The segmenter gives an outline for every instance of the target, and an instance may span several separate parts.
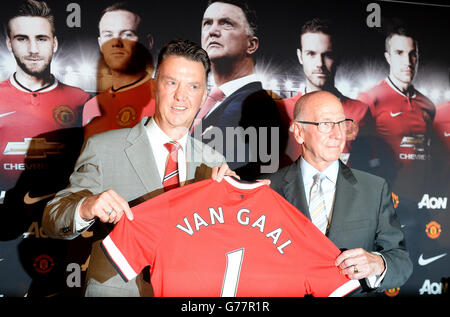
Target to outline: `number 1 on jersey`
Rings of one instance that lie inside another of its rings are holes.
[[[236,295],[242,263],[243,258],[244,254],[244,248],[236,250],[226,253],[227,261],[226,269],[223,282],[222,287],[221,297],[235,297]]]

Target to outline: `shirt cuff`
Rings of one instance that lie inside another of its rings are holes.
[[[367,285],[372,289],[378,288],[384,278],[385,275],[387,271],[387,264],[385,259],[383,255],[377,252],[371,252],[374,254],[381,256],[384,262],[385,268],[385,269],[381,275],[372,275],[365,278]]]
[[[87,197],[83,197],[78,203],[75,210],[74,222],[75,226],[75,232],[80,233],[82,232],[90,226],[96,220],[94,219],[93,219],[89,221],[85,221],[80,215],[79,209],[80,209],[81,204],[86,198]]]

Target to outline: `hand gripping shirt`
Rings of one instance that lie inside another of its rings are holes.
[[[302,296],[309,294],[316,296],[342,296],[352,292],[361,286],[358,281],[349,279],[340,273],[334,262],[340,251],[333,243],[314,226],[310,220],[271,188],[261,183],[242,183],[226,176],[221,183],[209,179],[175,189],[151,199],[132,208],[134,220],[130,221],[124,216],[102,243],[103,249],[124,279],[129,280],[136,276],[147,265],[151,265],[151,279],[155,296]]]

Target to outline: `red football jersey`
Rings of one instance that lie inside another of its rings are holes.
[[[437,135],[444,145],[448,152],[450,152],[450,101],[442,103],[436,106],[436,115],[433,124],[434,129]]]
[[[412,87],[411,88],[412,92],[410,98],[394,87],[388,77],[369,90],[358,95],[358,99],[368,105],[375,121],[377,135],[379,135],[390,148],[394,154],[398,163],[406,165],[411,162],[416,160],[423,161],[427,159],[429,133],[431,128],[433,119],[435,115],[435,106],[430,100]]]
[[[271,188],[261,183],[241,183],[227,176],[221,183],[209,179],[175,189],[147,201],[132,208],[134,220],[130,221],[124,216],[102,243],[102,247],[126,280],[132,279],[147,265],[151,265],[151,279],[155,296],[303,296],[308,293],[317,296],[344,296],[360,287],[358,280],[350,280],[340,273],[334,262],[340,251],[327,237],[320,232],[310,220]]]
[[[34,92],[27,91],[16,82],[12,75],[9,79],[0,83],[0,163],[1,189],[6,189],[12,187],[22,172],[26,169],[37,169],[44,168],[42,161],[49,155],[57,154],[65,148],[64,139],[66,134],[62,132],[75,127],[81,128],[81,120],[83,104],[89,99],[89,94],[78,88],[66,85],[55,80],[54,84],[45,89]],[[25,158],[27,158],[28,166],[25,166]]]
[[[345,164],[349,160],[352,147],[352,142],[356,139],[361,128],[369,124],[370,116],[368,106],[361,102],[347,97],[338,92],[335,94],[339,97],[344,109],[344,113],[347,118],[353,119],[354,123],[354,133],[347,136],[347,141],[344,149],[341,155],[341,158]],[[301,145],[295,140],[294,135],[290,128],[290,127],[294,120],[293,115],[296,101],[304,94],[300,93],[290,98],[282,99],[277,101],[277,105],[283,121],[284,127],[289,130],[288,141],[285,152],[291,161],[292,162],[298,159],[302,152]]]
[[[155,109],[155,102],[151,95],[151,78],[143,83],[130,89],[125,90],[113,91],[111,87],[107,89],[87,102],[83,111],[83,125],[85,128],[85,139],[95,134],[113,129],[128,128],[135,126],[144,116],[153,116]]]

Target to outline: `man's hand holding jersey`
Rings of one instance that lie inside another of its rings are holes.
[[[104,223],[112,223],[116,224],[121,218],[125,214],[129,220],[133,220],[133,215],[130,207],[127,201],[112,189],[109,189],[99,194],[86,197],[81,204],[79,208],[79,214],[84,221],[91,221],[97,218]],[[213,167],[212,170],[211,178],[217,182],[221,182],[224,176],[233,176],[239,179],[239,177],[235,172],[231,170],[227,164],[223,163],[220,167]]]

